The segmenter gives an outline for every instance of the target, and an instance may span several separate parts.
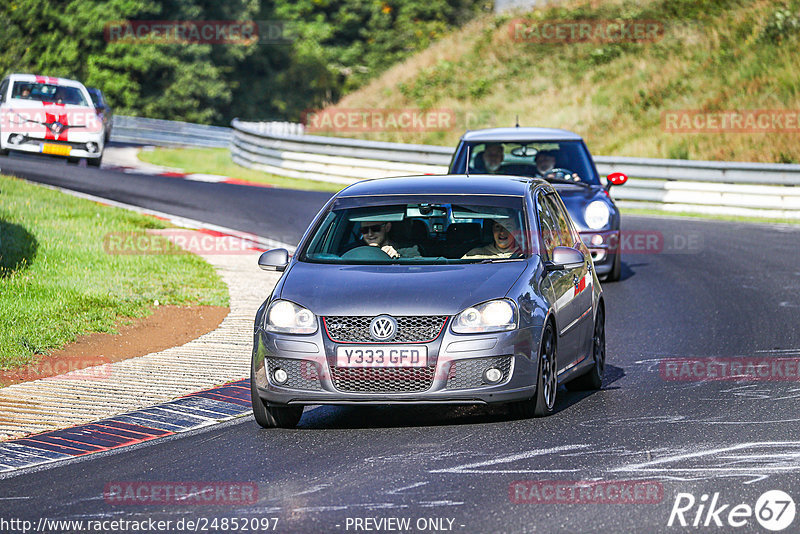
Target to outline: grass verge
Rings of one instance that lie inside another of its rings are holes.
[[[94,332],[115,332],[114,327],[119,319],[147,316],[156,299],[160,304],[228,306],[227,288],[212,267],[199,257],[191,254],[132,255],[107,254],[104,249],[104,237],[111,232],[140,232],[152,228],[164,228],[165,224],[153,218],[106,206],[27,183],[15,178],[0,175],[0,371],[34,363],[37,354],[45,354],[74,340],[78,335]]]
[[[337,192],[346,186],[342,184],[311,180],[306,180],[282,177],[243,167],[234,163],[231,159],[229,150],[225,148],[156,148],[152,151],[139,151],[139,158],[143,161],[151,164],[182,169],[185,173],[214,174],[289,189]]]

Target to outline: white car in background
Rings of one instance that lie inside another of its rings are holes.
[[[89,93],[82,83],[69,79],[23,74],[12,74],[0,81],[0,154],[6,155],[10,151],[28,152],[67,157],[69,162],[75,162],[84,157],[89,165],[100,166],[104,147],[104,133],[102,121],[96,111]]]

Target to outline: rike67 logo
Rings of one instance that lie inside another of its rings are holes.
[[[762,494],[756,501],[754,507],[746,503],[733,504],[723,502],[718,491],[712,495],[704,494],[698,499],[691,493],[679,493],[676,497],[671,510],[667,526],[676,526],[700,528],[705,527],[719,527],[727,531],[731,528],[749,527],[747,531],[752,531],[755,526],[754,521],[766,530],[776,532],[785,530],[793,523],[796,513],[795,503],[790,495],[780,490],[771,490]]]

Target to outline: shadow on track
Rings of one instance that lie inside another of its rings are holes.
[[[510,405],[458,405],[340,406],[327,405],[305,412],[297,430],[345,429],[387,428],[485,424],[502,423],[520,420]],[[554,415],[550,416],[557,418],[559,413],[598,393],[597,391],[569,392],[562,385],[559,389]],[[603,391],[618,388],[609,386],[624,376],[626,372],[621,368],[606,364]]]

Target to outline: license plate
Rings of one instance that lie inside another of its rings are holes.
[[[427,346],[391,345],[372,345],[370,346],[338,346],[336,350],[337,367],[425,367],[427,363]]]
[[[46,143],[41,145],[41,152],[45,154],[65,156],[69,155],[71,151],[71,146],[67,145],[48,144]]]

